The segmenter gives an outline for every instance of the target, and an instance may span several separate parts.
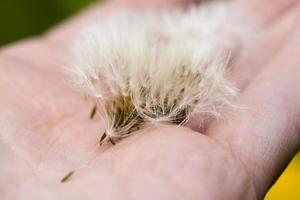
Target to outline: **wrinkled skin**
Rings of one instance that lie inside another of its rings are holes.
[[[216,199],[233,200],[262,199],[269,188],[291,158],[299,148],[300,102],[300,0],[238,0],[234,2],[249,15],[256,16],[261,34],[254,42],[248,54],[239,57],[232,77],[242,89],[237,102],[246,107],[236,112],[226,114],[226,120],[213,122],[204,135],[186,128],[165,127],[149,128],[113,146],[106,145],[99,147],[98,141],[103,130],[99,116],[93,120],[89,119],[90,108],[94,105],[68,83],[63,71],[63,64],[67,55],[67,48],[75,34],[83,24],[97,16],[104,16],[108,13],[113,12],[116,7],[125,5],[137,9],[156,9],[177,6],[185,6],[190,2],[182,0],[161,1],[157,0],[115,0],[96,6],[70,21],[60,26],[41,37],[14,44],[1,50],[0,57],[0,199],[155,199]],[[71,170],[75,170],[75,174],[65,183],[60,183],[61,178]]]

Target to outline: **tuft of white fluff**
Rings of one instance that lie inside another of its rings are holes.
[[[243,31],[237,24],[237,16],[231,15],[236,11],[230,6],[224,2],[192,7],[188,11],[178,10],[142,14],[135,11],[124,10],[114,14],[104,21],[92,25],[76,43],[74,50],[72,73],[76,84],[86,89],[90,95],[95,96],[105,112],[107,139],[115,140],[128,136],[135,130],[141,128],[147,123],[152,123],[156,124],[165,123],[183,124],[193,116],[201,117],[210,116],[218,117],[224,106],[232,106],[231,99],[236,95],[237,91],[233,84],[226,78],[232,57],[240,48],[244,41]]]

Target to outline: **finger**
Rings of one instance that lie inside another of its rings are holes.
[[[238,3],[244,8],[244,12],[254,17],[254,19],[258,25],[264,27],[268,24],[272,23],[274,20],[278,19],[279,16],[283,14],[289,9],[293,7],[300,0],[240,0]]]
[[[56,28],[48,34],[48,41],[55,44],[63,44],[68,43],[73,36],[81,30],[83,26],[91,22],[96,20],[100,20],[110,13],[114,11],[124,7],[138,10],[152,9],[153,10],[165,9],[173,7],[180,7],[186,6],[191,3],[193,3],[193,0],[168,0],[164,1],[158,0],[112,0],[96,5],[92,6],[92,7],[78,16],[63,24]]]
[[[248,85],[265,66],[280,52],[294,30],[295,29],[295,25],[300,17],[300,5],[292,9],[287,13],[281,16],[277,21],[273,22],[273,25],[268,27],[259,34],[259,37],[256,38],[250,46],[246,47],[246,49],[243,53],[239,54],[233,64],[233,69],[230,73],[228,78],[235,83],[235,84],[239,89],[242,92]],[[192,123],[188,126],[200,132],[206,132],[207,127],[211,124],[212,119],[208,119],[208,120],[199,124],[199,120],[192,120]]]
[[[166,8],[174,6],[183,6],[183,7],[193,2],[197,2],[197,0],[163,0],[165,1],[157,0],[119,0],[113,0],[120,3],[124,5],[135,6],[133,7],[144,8],[158,8],[158,9],[162,8]]]
[[[233,80],[239,88],[241,90],[247,87],[247,86],[255,77],[276,55],[282,48],[289,38],[295,28],[295,25],[300,17],[300,5],[292,9],[281,17],[278,20],[261,32],[259,37],[255,38],[255,42],[247,48],[245,52],[238,57],[234,64],[231,80]]]
[[[233,113],[229,114],[225,122],[217,122],[208,130],[208,134],[230,148],[243,163],[253,177],[253,180],[258,192],[259,197],[262,197],[271,185],[278,174],[285,166],[298,149],[300,144],[300,86],[299,82],[300,78],[300,62],[299,58],[300,46],[300,42],[299,38],[300,32],[300,27],[298,26],[289,42],[276,58],[271,62],[268,65],[255,79],[244,92],[241,96],[238,103],[246,108]]]

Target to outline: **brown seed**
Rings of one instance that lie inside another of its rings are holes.
[[[61,180],[61,183],[63,183],[67,181],[74,173],[74,171],[72,171],[70,172],[64,176]]]
[[[115,141],[111,138],[109,138],[109,143],[110,141],[112,145],[116,145]]]
[[[97,105],[95,105],[92,110],[90,115],[90,119],[93,119],[97,111]]]
[[[100,141],[99,142],[101,146],[104,140],[107,136],[106,132],[105,131],[101,137]]]

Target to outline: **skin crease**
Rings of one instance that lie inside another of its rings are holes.
[[[262,199],[280,172],[299,148],[300,100],[299,67],[300,39],[300,0],[237,0],[233,2],[250,15],[256,16],[262,34],[253,44],[246,55],[241,55],[235,64],[237,68],[232,72],[232,77],[242,89],[237,101],[246,108],[234,113],[228,112],[225,120],[213,122],[205,134],[200,134],[187,128],[165,127],[148,128],[112,147],[106,145],[99,147],[98,142],[103,130],[99,116],[94,120],[88,119],[93,104],[85,99],[83,95],[76,91],[66,79],[61,66],[65,59],[68,44],[82,25],[95,17],[103,16],[121,5],[139,9],[154,9],[169,8],[173,6],[185,6],[191,2],[180,0],[161,1],[157,0],[114,0],[94,7],[54,29],[41,37],[14,44],[0,50],[0,199],[144,199],[222,199],[226,200],[255,199]],[[60,183],[61,178],[73,169],[76,173],[64,184]]]

